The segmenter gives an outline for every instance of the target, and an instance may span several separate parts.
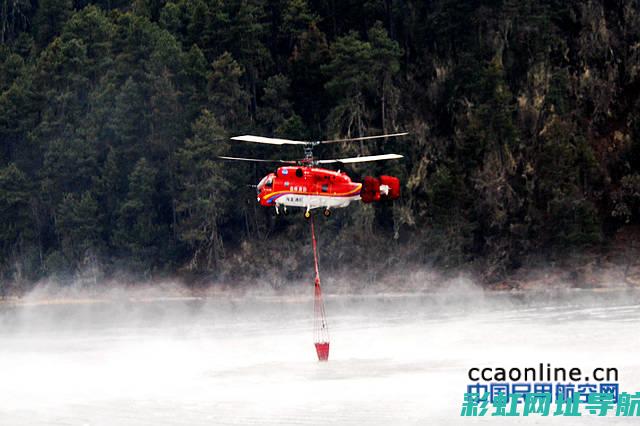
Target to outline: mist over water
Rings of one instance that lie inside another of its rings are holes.
[[[601,291],[574,290],[519,293],[490,293],[466,283],[460,283],[435,293],[370,295],[328,295],[325,300],[331,335],[330,362],[317,363],[312,341],[312,289],[295,297],[243,295],[223,295],[205,299],[193,298],[132,300],[126,297],[89,303],[0,305],[0,425],[139,425],[286,424],[445,424],[476,423],[513,424],[513,419],[482,418],[460,419],[460,410],[469,367],[536,367],[540,362],[557,367],[578,367],[587,373],[595,367],[616,367],[622,391],[640,392],[640,342],[636,334],[640,323],[640,292],[631,290]],[[588,415],[578,419],[543,417],[520,419],[531,424],[625,423],[623,418],[598,419]]]

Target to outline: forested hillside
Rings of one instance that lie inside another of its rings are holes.
[[[231,144],[228,136],[247,133],[300,139],[357,136],[408,130],[412,135],[400,140],[340,146],[317,154],[330,156],[393,152],[405,155],[405,160],[347,169],[353,178],[384,172],[403,180],[403,197],[394,204],[375,206],[354,205],[321,222],[322,251],[336,262],[325,267],[356,269],[372,280],[384,269],[424,265],[445,270],[473,268],[490,282],[523,267],[532,257],[554,258],[608,246],[618,228],[640,221],[640,5],[632,0],[435,0],[431,1],[375,0],[137,0],[0,0],[0,287],[15,289],[46,276],[73,278],[89,272],[96,278],[125,272],[144,278],[177,273],[221,279],[257,276],[274,269],[283,280],[308,272],[308,229],[302,215],[279,217],[256,205],[253,184],[270,170],[264,166],[230,164],[213,160],[221,154],[268,158],[298,158],[301,152]]]

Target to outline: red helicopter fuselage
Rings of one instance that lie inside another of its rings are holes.
[[[363,183],[353,182],[349,176],[343,172],[308,166],[288,166],[278,168],[275,173],[271,173],[263,178],[257,186],[257,200],[261,205],[271,207],[285,207],[299,207],[304,208],[308,211],[317,208],[324,208],[327,213],[332,208],[339,208],[348,206],[353,201],[373,202],[385,199],[398,199],[400,190],[398,178],[383,175],[379,178],[367,177]]]

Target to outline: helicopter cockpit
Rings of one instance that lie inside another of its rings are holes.
[[[259,195],[263,188],[271,189],[273,186],[273,181],[275,176],[272,172],[270,174],[264,177],[258,184],[256,188]]]

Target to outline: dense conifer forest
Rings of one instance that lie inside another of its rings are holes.
[[[384,173],[401,177],[403,197],[393,204],[351,206],[320,222],[321,241],[329,269],[350,268],[371,281],[385,271],[424,266],[445,271],[472,269],[488,282],[496,282],[535,261],[546,261],[608,249],[617,232],[640,221],[640,5],[632,0],[273,0],[0,0],[0,293],[19,289],[47,276],[73,280],[88,274],[99,279],[125,273],[142,279],[176,274],[218,280],[258,277],[272,270],[283,280],[300,277],[309,271],[309,230],[301,214],[280,217],[256,204],[253,185],[270,170],[267,166],[216,162],[217,155],[239,155],[262,158],[298,158],[302,152],[231,143],[228,137],[245,133],[301,139],[316,139],[408,131],[412,134],[402,139],[337,146],[316,153],[325,156],[396,152],[406,156],[402,161],[348,167],[352,179]]]

